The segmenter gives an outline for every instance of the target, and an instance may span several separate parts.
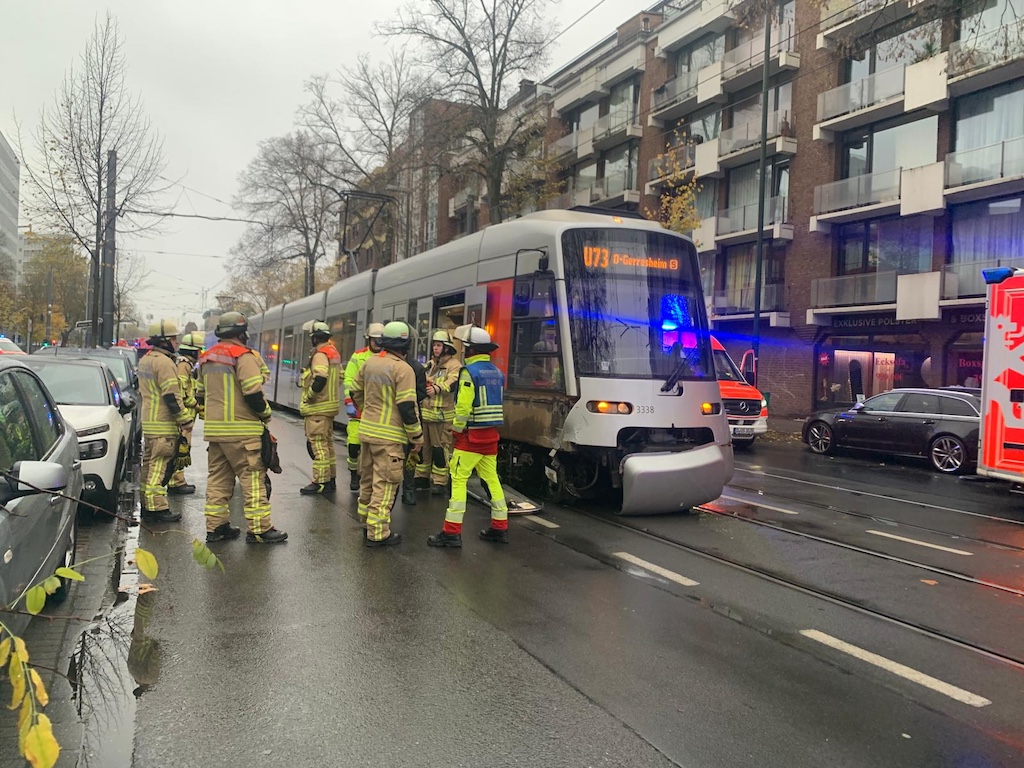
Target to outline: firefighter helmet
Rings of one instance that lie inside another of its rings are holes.
[[[383,327],[383,331],[379,343],[382,348],[389,350],[402,351],[406,351],[410,345],[411,337],[409,326],[404,321],[393,321],[388,323]]]
[[[378,340],[383,336],[385,327],[384,324],[375,322],[369,325],[365,333],[365,337],[367,340],[372,339]]]
[[[309,335],[312,337],[316,337],[320,336],[325,337],[330,337],[331,334],[329,325],[323,321],[311,321],[308,328]]]
[[[231,338],[237,338],[247,333],[248,329],[248,325],[246,317],[240,313],[232,311],[224,313],[220,316],[218,323],[215,329],[215,336],[220,339]]]
[[[172,319],[163,319],[150,325],[148,330],[150,338],[172,338],[178,336],[178,331],[176,322]]]
[[[455,334],[455,338],[464,343],[468,347],[472,347],[484,353],[492,351],[498,348],[497,344],[492,343],[490,335],[486,330],[474,325],[464,325],[456,329]]]
[[[454,354],[456,350],[452,342],[452,338],[448,331],[443,329],[435,331],[432,337],[432,343],[439,343],[443,344],[448,354]]]
[[[203,349],[204,339],[202,335],[197,332],[183,334],[179,342],[179,350],[185,352],[201,352]]]

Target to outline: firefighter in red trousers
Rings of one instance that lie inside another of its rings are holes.
[[[504,375],[490,360],[490,353],[498,348],[485,330],[475,326],[463,326],[455,330],[455,337],[465,345],[465,365],[459,374],[453,426],[454,449],[449,465],[452,489],[442,531],[427,538],[428,545],[438,547],[462,547],[461,533],[466,504],[467,482],[475,469],[489,491],[491,507],[491,525],[479,533],[481,540],[499,543],[508,543],[507,505],[497,471],[498,428],[503,424],[503,403]]]

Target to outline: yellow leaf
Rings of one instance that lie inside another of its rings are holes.
[[[55,575],[61,577],[71,580],[78,581],[83,581],[86,579],[83,575],[72,569],[67,567],[60,567],[55,571]]]
[[[9,676],[12,689],[12,701],[9,707],[11,711],[15,710],[21,704],[24,697],[26,684],[23,669],[21,663],[16,656],[12,656],[9,665]]]
[[[30,678],[35,694],[36,700],[41,707],[45,707],[49,702],[48,694],[41,678],[39,674],[35,668],[30,668],[29,672]]]
[[[135,552],[136,562],[140,571],[149,579],[154,579],[157,577],[159,568],[156,558],[148,551],[137,547]]]
[[[46,599],[46,592],[43,586],[35,586],[28,590],[25,600],[26,609],[31,615],[36,615],[42,610],[45,605]]]
[[[25,742],[25,756],[33,768],[53,768],[60,754],[60,747],[53,735],[51,723],[46,715],[39,714],[35,725],[30,728]]]
[[[22,741],[31,723],[32,703],[30,697],[24,697],[21,708],[19,713],[18,726]]]
[[[11,650],[12,642],[11,638],[7,636],[0,644],[0,667],[6,664]]]
[[[28,663],[29,659],[29,655],[24,640],[19,637],[14,637],[15,656],[23,663]]]

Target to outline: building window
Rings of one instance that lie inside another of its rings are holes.
[[[757,203],[759,171],[759,163],[752,163],[734,169],[729,173],[727,193],[728,207],[733,208]],[[789,177],[789,160],[770,162],[767,168],[766,198],[780,197],[788,197]]]
[[[848,134],[844,139],[842,164],[845,179],[865,174],[912,168],[935,162],[937,149],[938,125],[938,116],[934,115],[923,119],[895,125],[883,124]]]
[[[931,271],[933,243],[933,222],[931,218],[922,216],[908,216],[849,223],[838,227],[839,260],[838,275],[858,274],[878,272],[895,272],[899,274],[914,274]]]
[[[918,62],[938,54],[941,49],[941,19],[935,19],[913,29],[907,30],[880,40],[858,53],[850,56],[846,61],[845,74],[845,82],[855,82],[878,72]],[[875,37],[885,37],[885,30],[880,30]]]
[[[682,49],[677,53],[675,61],[675,75],[677,76],[691,72],[695,73],[708,66],[723,59],[725,51],[725,35],[722,33],[706,35],[694,43]]]
[[[1024,259],[1024,209],[1021,195],[1007,199],[969,203],[954,207],[952,211],[952,263],[994,262],[1009,259]]]
[[[970,150],[997,144],[1008,139],[1024,136],[1024,80],[1018,80],[1000,86],[966,96],[958,100],[956,105],[955,144],[956,151]]]
[[[568,121],[572,132],[576,132],[589,129],[593,127],[597,121],[600,115],[600,105],[597,103],[587,103],[573,111],[570,115]]]
[[[756,243],[746,243],[725,248],[724,253],[724,285],[726,293],[732,295],[747,291],[752,292],[755,281],[756,263]],[[784,269],[785,247],[766,243],[764,249],[762,265],[762,282],[763,286],[784,284]]]
[[[722,131],[722,110],[716,107],[710,107],[699,112],[694,116],[690,116],[689,120],[676,122],[668,132],[669,136],[679,136],[683,141],[698,144],[717,138]]]
[[[631,122],[635,120],[639,112],[638,107],[640,90],[638,81],[630,80],[612,86],[608,102],[608,113],[623,119],[627,119]]]
[[[967,43],[971,49],[983,53],[991,51],[998,53],[997,49],[1005,45],[1020,45],[1020,32],[1011,28],[1018,24],[1024,12],[1024,0],[982,0],[966,4],[961,13],[959,37],[960,41]],[[1007,27],[1008,36],[994,34],[1003,27]]]

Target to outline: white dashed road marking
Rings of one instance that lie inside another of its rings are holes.
[[[749,506],[753,506],[790,515],[798,515],[799,513],[795,511],[771,505],[765,504],[759,501],[755,501],[743,498],[722,494],[719,498],[745,504]]]
[[[892,673],[898,676],[942,694],[967,705],[978,708],[990,705],[991,701],[978,695],[962,689],[913,669],[904,665],[845,642],[818,630],[800,630],[801,635]]]
[[[556,529],[560,527],[559,525],[536,515],[523,515],[522,518],[538,524],[547,528]]]
[[[865,531],[870,534],[938,550],[954,554],[969,556],[973,556],[972,552],[950,548],[885,532],[872,530]]]
[[[612,556],[640,567],[671,581],[687,587],[697,586],[699,582],[693,580],[649,562],[625,552],[614,552]]]

